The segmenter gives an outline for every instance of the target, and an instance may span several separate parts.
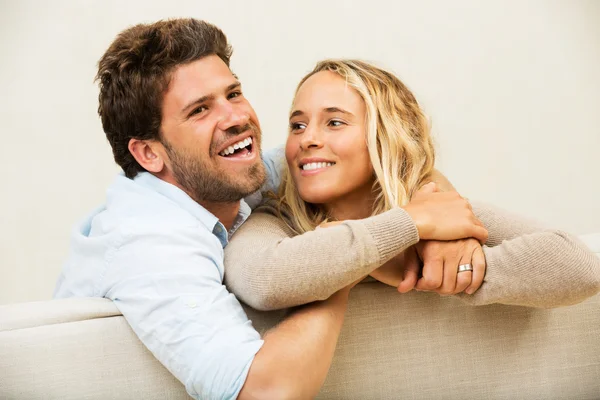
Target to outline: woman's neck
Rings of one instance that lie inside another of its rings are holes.
[[[359,194],[353,196],[349,195],[345,196],[341,199],[328,203],[324,205],[328,215],[333,219],[338,221],[363,219],[371,216],[375,199],[375,198],[370,192],[369,195]]]

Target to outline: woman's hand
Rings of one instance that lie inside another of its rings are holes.
[[[477,240],[471,238],[446,242],[436,241],[430,241],[420,242],[415,246],[420,257],[423,262],[422,276],[414,287],[418,290],[434,291],[443,295],[457,294],[464,291],[468,294],[473,294],[481,285],[485,276],[486,264],[485,257],[481,245]],[[471,263],[473,271],[458,272],[458,266]]]
[[[398,288],[399,293],[406,293],[413,289],[431,291],[444,295],[456,294],[465,291],[470,294],[478,290],[482,283],[484,278],[486,266],[484,254],[480,244],[475,238],[448,241],[422,240],[417,244],[396,256],[374,271],[369,275],[381,282]],[[426,206],[441,207],[447,199],[436,199],[428,204],[427,196],[431,193],[440,194],[435,192],[435,184],[429,184],[412,197]],[[472,212],[470,205],[455,192],[450,192],[450,203],[458,203],[458,207],[464,209],[466,203],[468,212],[462,216],[470,220],[469,212],[472,216],[474,227],[478,227],[484,231],[487,240],[487,231]],[[474,271],[466,271],[458,273],[458,265],[471,264]],[[319,227],[330,227],[342,223],[342,221],[323,222]],[[444,215],[445,223],[450,224],[454,217],[450,215]],[[438,231],[443,232],[438,225]]]
[[[483,243],[487,240],[488,234],[487,230],[474,214],[468,201],[455,192],[438,192],[436,184],[432,182],[424,186],[416,193],[408,204],[403,207],[413,220],[417,227],[421,240],[454,240],[473,237]]]

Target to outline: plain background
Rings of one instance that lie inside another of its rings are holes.
[[[234,47],[232,68],[244,84],[245,93],[257,111],[263,127],[265,148],[281,144],[286,138],[288,110],[297,81],[321,58],[352,57],[371,61],[396,73],[413,91],[432,121],[438,156],[438,166],[466,197],[487,201],[575,233],[600,232],[600,156],[600,1],[519,1],[374,1],[164,1],[4,1],[0,2],[0,112],[2,191],[0,214],[0,304],[50,298],[58,274],[67,254],[70,230],[77,221],[103,201],[106,188],[117,172],[97,114],[96,63],[118,32],[131,25],[171,17],[193,17],[207,20],[224,29]]]

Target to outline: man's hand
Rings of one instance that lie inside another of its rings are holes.
[[[422,241],[415,245],[418,254],[423,263],[422,276],[414,287],[418,290],[434,291],[443,295],[455,294],[464,291],[468,294],[473,294],[481,285],[484,278],[486,267],[485,257],[481,245],[477,240],[471,238],[446,242],[440,241]],[[474,271],[458,272],[458,265],[471,264]]]
[[[414,246],[413,246],[394,257],[370,274],[373,278],[383,283],[397,288],[400,293],[406,293],[415,288],[421,269],[420,262]]]

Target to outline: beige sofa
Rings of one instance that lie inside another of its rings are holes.
[[[381,296],[381,291],[394,290],[377,283],[363,283],[353,291],[348,314],[331,370],[319,397],[325,399],[600,399],[600,294],[576,306],[547,310],[497,305],[471,308],[453,297],[440,297],[435,294],[412,292],[406,295]],[[0,306],[0,399],[189,399],[183,387],[140,343],[114,305],[106,299],[68,299]],[[261,314],[249,309],[248,314],[262,332],[274,324],[284,313]],[[370,329],[374,319],[382,316],[370,311],[383,307],[387,309],[385,329]],[[600,235],[590,235],[583,238],[593,250],[600,254]],[[380,299],[395,298],[393,304],[382,304]]]

